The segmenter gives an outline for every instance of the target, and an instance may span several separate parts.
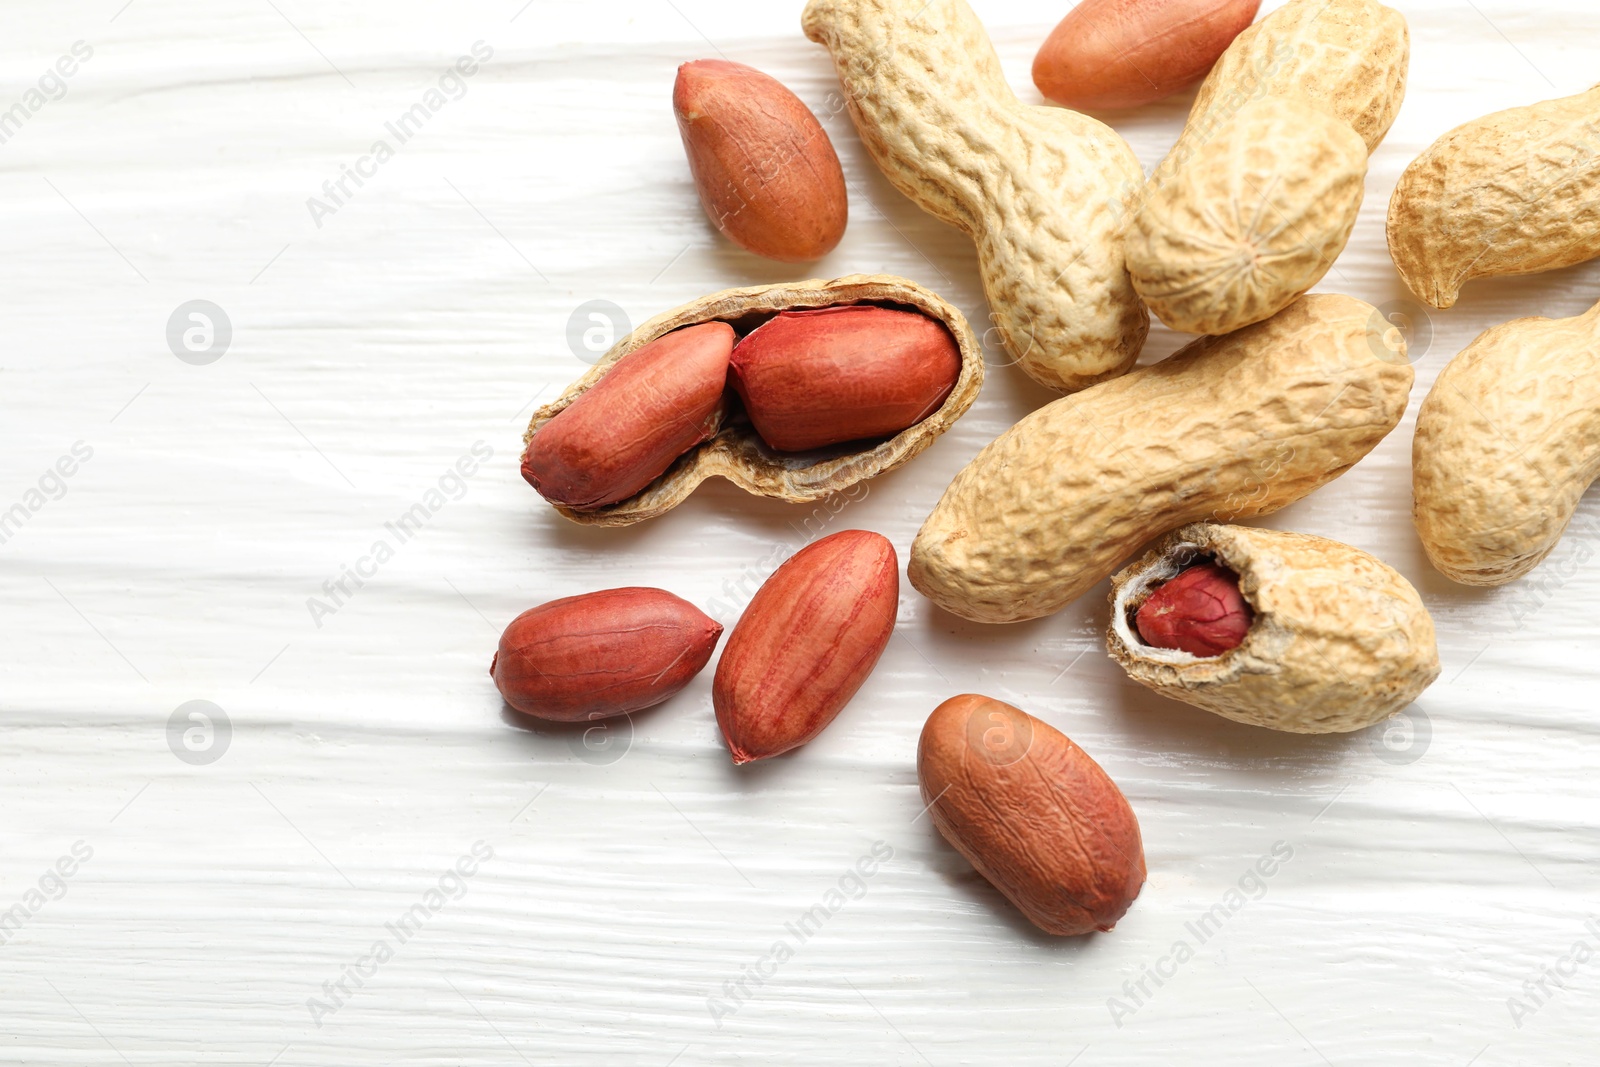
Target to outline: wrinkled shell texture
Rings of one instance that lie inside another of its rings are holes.
[[[1164,98],[1204,77],[1227,46],[1255,17],[1261,0],[1083,0],[1056,26],[1038,52],[1032,67],[1033,80],[1043,96],[1076,109],[1130,108]]]
[[[1484,586],[1500,585],[1529,573],[1557,546],[1589,485],[1600,475],[1600,309],[1600,304],[1582,315],[1566,319],[1524,318],[1488,329],[1444,368],[1421,406],[1413,446],[1414,521],[1433,566],[1456,582]]]
[[[719,60],[701,60],[681,66],[674,92],[674,109],[695,183],[709,220],[735,243],[756,254],[787,262],[807,262],[822,257],[839,243],[847,224],[847,194],[842,168],[831,142],[812,112],[782,83],[751,66]]]
[[[774,756],[810,741],[840,713],[872,671],[892,635],[898,610],[898,560],[892,544],[879,534],[852,529],[825,537],[794,554],[761,586],[730,636],[714,675],[713,702],[718,722],[736,765]]]
[[[1136,290],[1165,325],[1182,332],[1224,334],[1272,316],[1322,279],[1347,243],[1362,201],[1368,158],[1366,146],[1348,125],[1297,99],[1268,97],[1249,104],[1166,183],[1155,189],[1133,221],[1126,240],[1127,261]]]
[[[990,444],[956,477],[916,536],[908,569],[912,585],[946,610],[978,622],[1015,622],[1053,613],[1087,591],[1147,539],[1186,522],[1262,515],[1291,503],[1346,471],[1394,428],[1404,413],[1414,374],[1387,323],[1366,303],[1343,296],[1312,294],[1262,323],[1220,338],[1200,338],[1167,360],[1040,408]]]
[[[1393,262],[1416,297],[1437,308],[1452,308],[1463,285],[1470,279],[1547,271],[1583,262],[1600,255],[1600,86],[1581,94],[1503,111],[1469,122],[1445,134],[1407,166],[1389,204],[1388,239]]]
[[[1161,694],[1236,721],[1294,733],[1350,732],[1370,726],[1405,708],[1438,677],[1440,668],[1433,621],[1413,586],[1395,570],[1364,551],[1325,538],[1273,530],[1204,523],[1182,527],[1113,578],[1108,649],[1132,679]],[[1128,614],[1143,597],[1148,582],[1168,577],[1196,553],[1214,556],[1239,575],[1240,590],[1256,614],[1243,643],[1219,656],[1205,658],[1143,644],[1127,623]]]
[[[1239,34],[1201,85],[1183,133],[1151,180],[1157,186],[1217,133],[1247,101],[1270,95],[1301,98],[1351,126],[1371,151],[1380,144],[1397,115],[1404,96],[1409,60],[1409,29],[1401,13],[1370,0],[1293,0]]]
[[[566,389],[560,398],[535,412],[524,440],[608,373],[622,357],[666,333],[690,324],[723,319],[745,333],[779,310],[859,303],[884,303],[916,309],[943,323],[958,344],[962,361],[960,377],[942,405],[927,418],[886,441],[851,451],[849,446],[802,455],[779,454],[766,446],[746,419],[730,420],[711,440],[689,452],[640,493],[611,506],[590,511],[555,508],[568,519],[584,525],[625,526],[663,514],[686,499],[707,477],[722,477],[753,494],[797,502],[820,499],[904,464],[931,444],[970,407],[983,383],[983,351],[961,312],[925,288],[903,278],[887,275],[852,275],[829,281],[816,280],[724,290],[651,318],[613,346],[589,372]]]
[[[968,693],[945,701],[929,716],[919,739],[917,769],[922,798],[939,833],[1039,928],[1054,935],[1069,936],[1111,929],[1136,898],[1147,876],[1138,821],[1120,790],[1099,765],[1068,738],[1045,722],[997,700]]]
[[[664,701],[682,689],[706,664],[724,628],[690,603],[664,590],[647,587],[623,587],[558,599],[521,613],[504,631],[490,671],[504,699],[520,712],[552,721],[585,721],[633,712]]]
[[[1071,111],[1022,104],[1009,87],[986,32],[964,0],[811,0],[801,19],[806,36],[829,47],[861,140],[890,182],[924,210],[968,234],[975,242],[986,295],[1008,350],[1027,374],[1049,388],[1068,392],[1122,374],[1133,365],[1148,332],[1148,314],[1125,273],[1121,238],[1129,206],[1144,182],[1139,162],[1122,137],[1102,123]]]

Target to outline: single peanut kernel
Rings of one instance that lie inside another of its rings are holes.
[[[1144,642],[1155,647],[1181,650],[1200,657],[1218,656],[1241,644],[1253,620],[1253,612],[1240,593],[1237,574],[1216,563],[1205,563],[1188,568],[1155,589],[1137,610],[1135,624]]]

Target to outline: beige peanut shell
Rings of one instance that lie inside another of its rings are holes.
[[[1400,337],[1371,305],[1345,296],[1312,294],[1266,321],[1222,337],[1201,337],[1167,360],[1051,403],[1026,417],[980,452],[956,477],[915,538],[907,571],[913,586],[949,612],[980,622],[1015,622],[1054,613],[1087,591],[1151,536],[1191,521],[1257,516],[1282,508],[1345,472],[1394,428],[1404,414],[1413,377]]]
[[[1349,125],[1297,97],[1266,97],[1248,104],[1165,183],[1155,188],[1133,220],[1126,238],[1127,263],[1136,290],[1165,325],[1184,332],[1222,335],[1276,314],[1323,278],[1345,246],[1360,210],[1368,159],[1367,146]]]
[[[1331,733],[1361,730],[1403,709],[1436,679],[1440,670],[1433,621],[1415,589],[1402,575],[1372,555],[1342,543],[1311,535],[1199,522],[1178,529],[1112,578],[1108,651],[1133,680],[1157,692],[1239,722],[1295,733]],[[1254,617],[1242,643],[1217,657],[1201,657],[1179,650],[1145,645],[1130,620],[1153,588],[1195,562],[1210,558],[1234,571]]]
[[[1600,304],[1581,315],[1567,319],[1521,318],[1486,330],[1444,368],[1420,408],[1413,445],[1414,522],[1429,559],[1439,571],[1460,583],[1482,586],[1501,585],[1529,573],[1554,550],[1600,468]]]
[[[1248,101],[1268,96],[1299,97],[1352,127],[1371,151],[1378,147],[1391,126],[1403,101],[1409,60],[1409,30],[1401,13],[1371,0],[1293,0],[1243,31],[1224,53],[1200,87],[1182,135],[1150,180],[1157,187],[1224,127]]]
[[[598,381],[623,357],[679,327],[713,321],[727,321],[741,337],[782,310],[871,303],[918,311],[944,324],[956,341],[961,353],[961,375],[942,405],[923,420],[888,439],[863,449],[858,441],[802,454],[778,453],[766,446],[745,417],[730,419],[713,438],[689,451],[640,493],[610,506],[581,511],[555,506],[564,517],[583,525],[626,526],[661,514],[680,504],[706,478],[722,477],[750,493],[798,503],[822,498],[899,467],[926,448],[972,405],[983,383],[983,352],[962,313],[930,291],[906,279],[889,275],[852,275],[829,281],[818,280],[730,289],[703,297],[651,318],[615,344],[590,371],[567,388],[559,398],[535,412],[523,441]]]
[[[1124,263],[1121,237],[1130,203],[1144,182],[1140,163],[1123,139],[1103,123],[1066,109],[1023,105],[1008,85],[988,35],[964,0],[811,0],[801,18],[805,34],[831,52],[847,104],[865,146],[891,183],[921,208],[973,238],[993,319],[1008,350],[1030,377],[1055,391],[1071,391],[1122,374],[1133,365],[1148,332],[1148,314],[1132,287]]]
[[[1573,265],[1600,255],[1600,89],[1600,85],[1584,93],[1496,113],[1468,122],[1444,135],[1410,163],[1393,192],[1388,211],[1388,243],[1397,271],[1417,298],[1437,308],[1453,307],[1465,282],[1477,278],[1537,273]]]

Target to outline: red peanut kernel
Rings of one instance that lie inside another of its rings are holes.
[[[1135,625],[1143,642],[1156,647],[1181,650],[1200,657],[1217,657],[1241,644],[1253,620],[1253,612],[1239,590],[1237,575],[1217,563],[1204,563],[1186,569],[1154,590],[1136,612]]]

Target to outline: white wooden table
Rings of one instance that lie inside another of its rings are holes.
[[[1455,587],[1428,567],[1409,521],[1410,419],[1354,472],[1266,521],[1374,550],[1419,585],[1438,622],[1444,675],[1391,733],[1303,739],[1247,728],[1145,694],[1103,655],[1103,589],[1050,619],[998,629],[960,623],[906,588],[897,635],[872,679],[828,733],[793,757],[736,772],[716,736],[706,671],[681,697],[603,738],[509,722],[486,671],[499,629],[520,610],[554,597],[619,584],[663,584],[725,618],[778,560],[824,529],[874,528],[904,551],[947,481],[982,445],[1046,397],[1012,369],[997,368],[974,409],[927,453],[836,512],[764,502],[713,482],[666,518],[617,532],[568,525],[527,489],[514,463],[528,412],[586,369],[566,337],[575,308],[609,300],[633,321],[716,289],[794,277],[714,236],[695,199],[668,104],[676,64],[718,53],[768,70],[824,114],[835,81],[827,54],[798,32],[799,5],[685,0],[326,0],[9,2],[0,43],[0,109],[25,105],[0,149],[0,510],[24,507],[0,545],[0,1062],[50,1064],[970,1064],[1592,1064],[1600,877],[1597,501],[1537,580],[1487,592]],[[939,699],[979,690],[1036,712],[1083,744],[1124,787],[1143,824],[1151,879],[1114,934],[1064,941],[1038,936],[920,818],[912,755],[919,725]],[[1386,199],[1405,163],[1445,129],[1488,111],[1586,89],[1600,62],[1600,12],[1587,0],[1400,0],[1413,34],[1410,95],[1372,170],[1355,239],[1322,288],[1409,307],[1383,245]],[[853,192],[850,232],[814,274],[884,271],[910,276],[986,320],[971,245],[892,191],[837,112],[826,119]],[[1600,264],[1469,289],[1458,308],[1419,320],[1416,405],[1447,360],[1485,327],[1523,314],[1575,315],[1600,295]],[[1019,92],[1036,101],[1027,68],[1064,3],[976,0]],[[1152,166],[1177,134],[1183,97],[1113,121]],[[1275,848],[1282,863],[1201,944],[1190,929]],[[810,937],[791,925],[877,848],[881,862]],[[203,299],[232,330],[169,346],[169,321]],[[26,95],[81,40],[71,76]],[[403,538],[386,526],[420,503],[428,517]],[[1181,340],[1157,328],[1144,359],[1165,357]],[[765,975],[750,997],[726,999],[751,968]],[[213,733],[183,740],[204,700]],[[423,102],[403,144],[388,128]]]

